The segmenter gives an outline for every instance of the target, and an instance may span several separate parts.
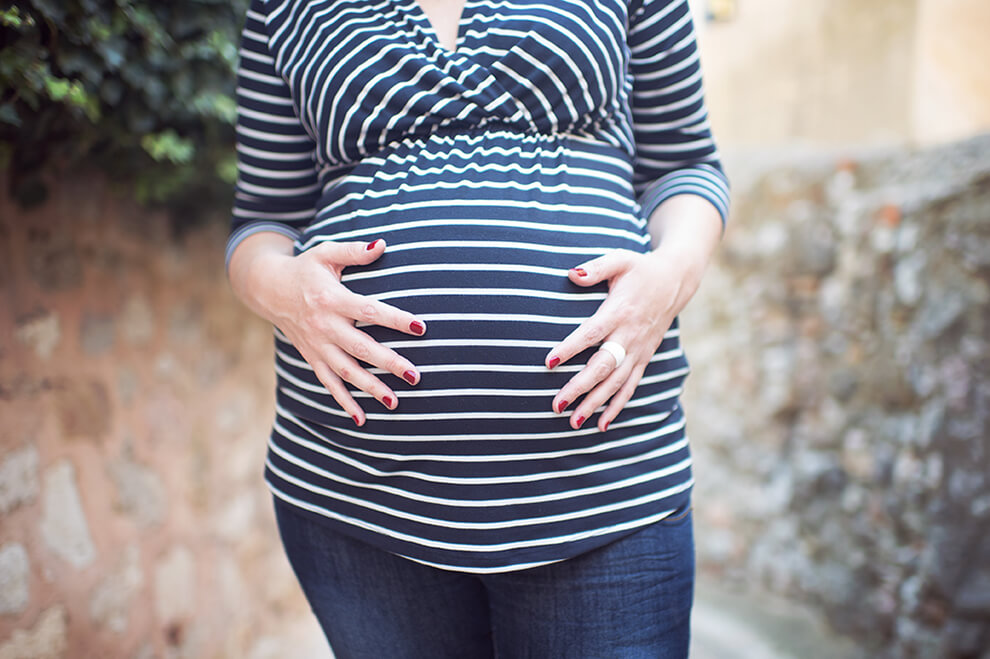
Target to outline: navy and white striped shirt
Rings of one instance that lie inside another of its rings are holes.
[[[277,231],[293,237],[297,253],[328,240],[387,240],[387,252],[372,265],[346,268],[342,281],[351,290],[408,310],[427,322],[427,334],[416,338],[379,326],[361,326],[372,338],[410,358],[422,374],[417,387],[369,365],[398,392],[399,407],[389,411],[361,391],[351,390],[368,415],[359,429],[328,393],[294,347],[276,330],[277,411],[263,476],[274,495],[334,528],[386,550],[438,567],[477,573],[514,570],[573,557],[666,516],[689,501],[692,482],[690,451],[678,398],[688,369],[676,320],[656,352],[631,400],[603,434],[591,420],[576,431],[550,407],[554,395],[584,364],[594,348],[551,371],[542,364],[546,353],[598,308],[608,286],[578,287],[567,279],[567,269],[613,249],[650,250],[646,221],[657,204],[678,193],[702,195],[727,217],[728,191],[708,122],[692,20],[685,0],[466,0],[454,50],[444,49],[416,0],[253,0],[243,35],[238,93],[239,178],[228,252],[253,231]]]

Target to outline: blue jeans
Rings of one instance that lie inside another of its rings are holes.
[[[519,571],[480,575],[437,569],[373,548],[299,514],[292,506],[273,497],[280,536],[290,563],[337,659],[440,659],[525,658],[682,659],[687,657],[695,568],[691,507],[598,549],[564,561]]]

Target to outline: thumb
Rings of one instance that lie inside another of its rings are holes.
[[[584,286],[589,286],[608,280],[624,271],[628,267],[629,259],[629,251],[620,249],[614,249],[603,255],[572,268],[568,272],[568,277],[573,283]]]
[[[385,242],[382,238],[368,242],[358,241],[341,242],[329,241],[324,242],[315,249],[317,259],[325,265],[338,270],[350,265],[362,265],[370,263],[379,258],[385,252]]]

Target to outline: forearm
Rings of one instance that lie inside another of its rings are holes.
[[[686,278],[692,290],[699,284],[703,273],[721,239],[723,225],[721,217],[715,206],[703,197],[693,194],[680,194],[668,198],[655,209],[648,220],[648,230],[652,238],[653,254],[661,258],[674,260],[682,265]]]
[[[244,239],[236,248],[231,256],[228,272],[228,277],[232,290],[237,298],[256,314],[269,321],[273,321],[270,311],[262,301],[265,297],[265,292],[272,280],[271,274],[273,261],[293,256],[293,239],[281,234],[272,232],[259,232]]]

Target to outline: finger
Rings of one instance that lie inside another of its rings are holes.
[[[583,369],[573,376],[561,389],[555,397],[553,403],[555,412],[562,412],[572,402],[576,400],[612,374],[616,369],[614,358],[603,350],[593,354]],[[589,414],[584,412],[582,420],[576,425],[580,426]],[[577,416],[572,414],[572,426]]]
[[[632,368],[628,364],[618,368],[613,368],[609,375],[588,391],[580,403],[574,410],[571,416],[571,423],[573,427],[578,428],[582,426],[584,422],[592,416],[598,408],[611,398],[620,388],[627,379]]]
[[[370,373],[352,357],[337,346],[330,346],[328,352],[333,353],[333,359],[326,361],[335,374],[358,389],[367,393],[378,400],[388,409],[395,409],[398,403],[395,393],[377,377]]]
[[[342,313],[360,324],[388,327],[404,333],[422,336],[426,331],[426,324],[411,313],[369,297],[353,293],[349,293],[344,296]]]
[[[349,265],[363,265],[368,264],[376,260],[385,252],[386,244],[383,239],[375,239],[371,241],[349,241],[345,242],[327,241],[321,243],[310,250],[319,261],[335,270],[339,273],[345,267]]]
[[[583,286],[590,286],[610,279],[628,268],[632,260],[633,252],[623,249],[614,249],[603,255],[572,268],[568,272],[568,277],[573,283]]]
[[[315,374],[341,408],[351,416],[357,426],[362,426],[365,420],[365,415],[363,410],[354,399],[349,391],[338,376],[330,370],[328,366],[322,362],[316,362],[313,368]]]
[[[606,297],[595,313],[583,322],[548,353],[545,358],[545,365],[551,369],[564,362],[588,348],[602,343],[617,327],[620,321],[620,315],[612,310],[617,303],[611,298]]]
[[[364,332],[356,328],[350,326],[336,336],[336,345],[354,358],[375,366],[391,373],[413,385],[419,383],[420,375],[418,370],[410,361],[391,349],[377,342]]]
[[[614,420],[629,401],[634,394],[645,371],[647,363],[635,365],[630,374],[617,392],[613,394],[610,401],[605,409],[600,416],[598,422],[598,428],[603,432],[607,431],[610,423]]]

